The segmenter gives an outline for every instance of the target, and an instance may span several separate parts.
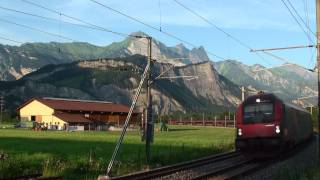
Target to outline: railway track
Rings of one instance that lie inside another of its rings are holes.
[[[10,177],[4,178],[0,178],[0,180],[62,180],[62,177],[58,176],[47,177],[43,177],[42,174],[38,173],[39,174],[32,174],[20,176]]]
[[[120,180],[133,179],[137,180],[144,179],[159,179],[163,180],[170,179],[206,179],[213,176],[222,174],[228,170],[233,170],[237,167],[243,167],[247,164],[251,164],[252,160],[253,159],[249,159],[239,152],[234,151],[232,152],[224,153],[194,160],[183,163],[178,164],[155,169],[148,171],[144,171],[122,176],[110,178],[116,180]]]

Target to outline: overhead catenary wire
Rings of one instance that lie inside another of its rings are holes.
[[[310,28],[310,24],[309,11],[308,4],[308,0],[302,0],[304,4],[304,5],[305,21],[307,26],[309,27],[307,28]],[[307,67],[309,68],[307,69],[312,69],[311,67],[313,64],[312,63],[315,53],[316,48],[312,49],[310,49],[310,59]]]
[[[141,24],[147,27],[160,32],[166,35],[167,36],[177,40],[191,46],[195,48],[197,47],[196,45],[173,34],[163,30],[159,31],[159,27],[158,29],[157,27],[144,22],[134,17],[120,11],[95,0],[89,0],[109,10],[119,14],[125,17]],[[218,58],[222,60],[224,60],[226,59],[216,54],[206,50],[207,53]]]
[[[301,21],[309,31],[311,33],[316,37],[316,35],[311,29],[309,26],[303,19],[296,9],[293,5],[290,0],[287,0],[287,2],[288,2],[290,7],[292,8],[295,13],[299,18]]]
[[[191,13],[204,21],[218,30],[242,46],[248,49],[248,50],[252,50],[252,49],[249,45],[245,43],[241,40],[227,32],[218,26],[214,23],[198,13],[185,5],[179,1],[177,0],[172,0],[182,7]],[[269,65],[271,65],[264,57],[257,53],[255,53],[256,55],[266,63]]]
[[[87,21],[81,19],[58,11],[44,6],[30,1],[28,0],[20,0],[30,5],[46,10],[52,13],[56,14],[60,16],[63,16],[67,18],[78,22],[82,23],[84,24],[78,24],[70,22],[64,21],[62,21],[62,22],[85,28],[88,28],[114,34],[123,37],[128,37],[137,38],[136,42],[141,43],[147,45],[147,43],[143,41],[144,40],[140,38],[147,38],[145,37],[136,35],[128,34],[111,30],[107,28],[97,25]],[[24,13],[24,14],[33,16],[50,20],[60,21],[58,19],[50,18],[30,13],[26,13],[21,11],[15,10],[17,12]],[[8,7],[7,10],[9,10]]]
[[[101,28],[100,28],[83,24],[79,24],[66,21],[61,20],[61,13],[57,14],[59,15],[59,19],[48,17],[32,13],[19,10],[14,9],[1,6],[0,5],[0,9],[13,12],[30,16],[40,18],[45,20],[54,21],[58,22],[59,24],[59,35],[61,35],[61,22],[64,23],[69,24],[74,26],[78,26],[82,28],[85,28],[100,31],[105,31]]]
[[[229,37],[240,44],[244,47],[248,49],[251,49],[250,45],[249,47],[248,45],[237,38],[229,33],[225,31],[221,28],[204,17],[198,13],[188,7],[180,2],[181,1],[176,0],[172,0],[175,2],[179,5],[193,14],[209,24],[213,26],[218,30],[225,34],[225,35]]]
[[[284,5],[289,12],[292,17],[298,25],[300,28],[304,33],[308,39],[311,43],[312,44],[314,44],[314,42],[310,36],[306,31],[304,27],[303,27],[299,21],[293,13],[292,11],[284,0],[281,0]]]
[[[8,38],[0,36],[0,40],[1,39],[12,42],[19,44],[23,44],[23,42],[15,40]]]
[[[162,31],[162,15],[161,4],[161,0],[158,0],[159,14],[159,30]]]
[[[91,26],[104,31],[117,35],[124,37],[128,37],[127,36],[131,37],[140,38],[140,37],[133,35],[119,32],[108,29],[104,27],[100,26],[97,25],[81,19],[73,16],[67,15],[69,14],[62,13],[58,11],[52,9],[38,4],[30,1],[28,0],[20,0],[22,1],[29,4],[46,10],[51,12],[68,18],[74,20]]]
[[[70,24],[82,26],[86,28],[90,28],[98,30],[103,31],[114,34],[119,36],[126,37],[130,37],[137,38],[136,42],[145,44],[146,46],[147,44],[147,43],[143,41],[146,37],[142,36],[135,35],[129,34],[124,33],[111,30],[106,28],[92,23],[81,19],[64,13],[58,12],[58,11],[44,6],[30,1],[28,0],[20,0],[26,3],[37,7],[48,11],[65,17],[87,25],[90,25],[88,26],[72,23]],[[64,21],[66,23],[70,23],[68,22]]]
[[[25,28],[31,30],[40,32],[48,35],[57,37],[63,39],[70,41],[75,41],[74,39],[64,36],[54,33],[50,32],[40,29],[30,26],[18,23],[4,19],[0,18],[0,21],[11,24]]]
[[[61,33],[61,26],[61,22],[75,26],[78,26],[84,28],[95,30],[102,31],[110,33],[111,30],[107,30],[103,27],[98,26],[96,25],[92,26],[92,25],[79,24],[61,20],[62,13],[45,7],[39,5],[39,6],[36,7],[44,8],[59,15],[59,19],[53,18],[35,14],[33,13],[17,10],[5,7],[0,6],[0,9],[13,12],[22,14],[39,18],[52,21],[56,21],[59,22],[59,36]],[[132,36],[127,34],[121,33],[116,34],[119,35],[123,37]],[[142,42],[140,43],[146,44],[146,43],[138,39],[137,42]],[[74,18],[73,20],[79,19],[71,16],[67,16],[70,18]],[[24,2],[31,3],[33,4],[31,5],[35,5],[37,4],[27,1]],[[79,21],[83,23],[85,22],[83,21]],[[58,50],[61,51],[61,49]]]
[[[47,20],[61,22],[72,25],[77,26],[84,28],[94,29],[95,30],[99,30],[102,31],[100,30],[102,29],[98,28],[92,26],[88,26],[83,24],[78,24],[66,21],[61,20],[54,18],[44,16],[35,14],[33,13],[23,11],[14,9],[1,6],[0,5],[0,9],[13,12],[22,14],[35,17]]]

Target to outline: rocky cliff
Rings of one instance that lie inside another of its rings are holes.
[[[4,94],[8,106],[12,109],[17,107],[24,101],[33,97],[54,97],[97,100],[102,100],[130,104],[134,94],[136,92],[140,77],[146,65],[146,60],[144,56],[136,55],[131,57],[91,60],[82,61],[65,64],[53,65],[48,65],[15,81],[0,82],[0,93]],[[154,109],[156,113],[164,113],[180,111],[183,112],[187,111],[190,112],[217,112],[230,107],[234,108],[239,101],[240,94],[239,87],[217,73],[213,66],[212,62],[203,62],[201,63],[177,67],[167,73],[165,76],[198,76],[198,79],[158,79],[153,85],[152,89]],[[159,62],[155,62],[152,69],[153,78],[172,65],[171,64]],[[144,89],[137,104],[140,109],[144,106],[145,98],[145,91]]]
[[[215,63],[215,67],[220,74],[224,76],[230,80],[234,83],[240,86],[245,86],[257,90],[261,90],[278,94],[281,97],[286,100],[292,101],[293,100],[302,97],[315,96],[303,101],[303,105],[307,105],[311,103],[315,104],[316,100],[317,90],[317,84],[316,73],[308,70],[300,66],[293,64],[284,64],[280,67],[264,70],[262,69],[266,68],[260,65],[255,65],[249,66],[233,60],[229,60],[225,61],[222,61]]]

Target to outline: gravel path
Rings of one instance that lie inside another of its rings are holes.
[[[286,160],[273,164],[250,175],[245,177],[240,178],[242,179],[255,180],[276,179],[281,171],[286,170],[295,170],[295,171],[307,168],[313,166],[317,161],[318,156],[317,145],[317,137],[314,137],[310,143],[306,145],[306,147],[301,150],[296,154],[292,157]]]

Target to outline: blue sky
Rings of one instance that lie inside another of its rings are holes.
[[[310,44],[303,32],[280,0],[202,0],[180,0],[184,4],[208,19],[227,32],[233,35],[255,49]],[[202,45],[207,50],[227,59],[236,59],[246,64],[253,64],[257,63],[267,66],[271,66],[257,56],[222,33],[184,9],[172,0],[160,0],[160,8],[158,0],[96,0],[154,26],[160,27],[160,9],[161,15],[162,29],[171,33],[198,46]],[[5,37],[21,42],[47,42],[51,41],[64,42],[70,41],[23,28],[3,21],[7,20],[26,25],[68,37],[77,41],[88,42],[100,46],[104,46],[116,41],[121,41],[123,37],[104,32],[82,28],[61,22],[42,19],[0,9],[0,37]],[[143,31],[151,35],[169,46],[174,46],[180,42],[152,29],[144,26],[100,6],[88,0],[28,0],[30,1],[115,31],[129,34],[136,31]],[[13,9],[71,22],[78,23],[67,18],[28,4],[20,0],[0,0],[0,7]],[[275,54],[308,68],[314,67],[315,61],[315,51],[311,49],[298,49],[292,50],[275,52]],[[290,0],[305,22],[307,18],[311,28],[315,33],[315,1],[303,0]],[[283,62],[261,54],[271,65],[277,65]],[[0,39],[0,43],[4,44],[17,45],[16,43]],[[209,55],[213,61],[218,61],[216,57]],[[305,5],[307,1],[307,9]],[[187,45],[188,48],[193,48]]]

